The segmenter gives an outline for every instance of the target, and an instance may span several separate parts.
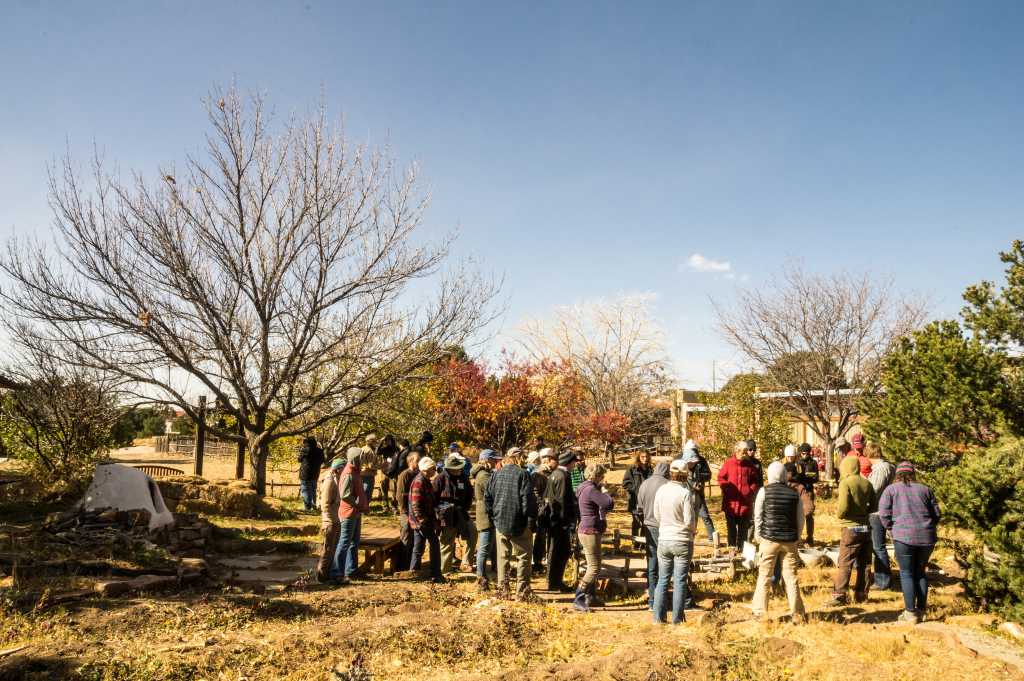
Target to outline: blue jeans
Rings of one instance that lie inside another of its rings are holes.
[[[895,541],[894,546],[895,557],[899,566],[901,587],[906,611],[925,611],[927,602],[928,584],[925,570],[934,546],[914,546]]]
[[[496,572],[496,554],[495,531],[493,527],[492,528],[478,531],[478,539],[476,560],[477,562],[477,576],[483,578],[487,578],[487,572],[486,568],[487,560],[490,559],[491,566]]]
[[[699,517],[703,522],[709,540],[712,539],[714,531],[714,526],[707,505],[705,495],[699,495],[697,503],[698,505],[698,513]]]
[[[410,571],[419,570],[422,563],[422,559],[425,549],[429,544],[429,559],[431,578],[436,579],[441,579],[440,545],[437,530],[433,528],[419,528],[414,531],[413,553],[410,565]]]
[[[368,476],[364,475],[361,478],[366,498],[368,504],[372,501],[375,483],[375,475]]]
[[[878,589],[887,590],[891,587],[892,576],[890,560],[886,547],[886,530],[877,514],[870,514],[869,519],[869,524],[871,528],[872,549],[873,553],[874,586]]]
[[[644,525],[643,529],[646,541],[645,548],[647,563],[648,597],[649,609],[653,612],[655,609],[655,595],[658,584],[659,568],[659,560],[657,551],[658,547],[658,529]]]
[[[351,577],[355,572],[358,566],[358,549],[361,532],[361,516],[340,520],[340,534],[335,556],[334,565],[331,575],[335,577]]]
[[[315,510],[317,480],[300,480],[300,495],[303,500],[305,511]]]
[[[673,579],[672,617],[672,623],[677,624],[685,620],[684,605],[687,599],[687,588],[688,575],[693,548],[692,540],[688,542],[668,541],[659,541],[658,549],[659,567],[659,578],[653,615],[655,623],[663,623],[666,612],[666,601],[670,572]]]

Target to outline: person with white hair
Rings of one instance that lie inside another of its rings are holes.
[[[748,441],[740,439],[733,448],[734,456],[727,458],[719,469],[717,479],[722,495],[722,508],[726,518],[729,546],[734,547],[738,552],[742,552],[744,543],[748,540],[754,499],[761,485],[760,467],[752,461]]]
[[[782,578],[785,584],[790,612],[794,623],[803,621],[805,613],[797,576],[798,559],[797,546],[803,530],[804,514],[799,493],[788,485],[785,464],[776,460],[767,467],[767,485],[759,490],[755,499],[753,516],[755,540],[758,544],[758,577],[751,610],[756,620],[766,615],[768,600],[768,585],[777,560],[782,560]]]

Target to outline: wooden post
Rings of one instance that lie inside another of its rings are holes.
[[[206,396],[204,395],[199,397],[198,414],[198,419],[196,425],[196,436],[195,455],[194,474],[201,477],[203,473],[203,467],[205,447],[206,427]]]
[[[243,479],[245,470],[245,458],[246,446],[244,440],[239,440],[238,445],[236,459],[235,479]],[[244,438],[245,434],[244,426],[239,419],[238,428],[238,434]]]

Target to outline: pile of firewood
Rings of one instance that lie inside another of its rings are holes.
[[[122,511],[111,509],[77,509],[67,512],[51,515],[43,525],[42,530],[49,540],[77,548],[110,547],[122,546],[129,547],[134,543],[145,539],[149,532],[150,513],[145,510]]]

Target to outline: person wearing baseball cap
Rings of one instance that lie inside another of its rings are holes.
[[[803,487],[805,494],[801,497],[805,514],[804,525],[806,532],[806,544],[812,547],[814,543],[814,517],[816,493],[815,486],[819,480],[819,470],[818,463],[812,454],[812,446],[804,441],[797,449],[798,457],[796,463],[797,476],[796,481]]]
[[[429,546],[430,579],[436,583],[446,582],[441,572],[440,548],[438,534],[437,506],[438,506],[437,494],[432,483],[437,474],[436,463],[429,457],[423,456],[417,464],[419,473],[413,481],[409,492],[409,523],[414,532],[413,554],[410,563],[410,571],[420,571],[424,550]]]
[[[515,561],[517,585],[515,595],[517,600],[527,602],[537,600],[530,589],[531,561],[533,544],[531,526],[537,516],[537,503],[529,475],[523,467],[523,450],[518,447],[511,447],[504,457],[502,467],[491,476],[484,494],[486,510],[496,530],[498,567],[497,573],[499,594],[508,595],[512,562]]]
[[[879,516],[883,525],[892,533],[895,557],[900,569],[900,580],[905,608],[899,620],[915,624],[923,620],[926,613],[928,590],[926,567],[937,540],[937,528],[940,518],[940,511],[936,498],[929,487],[915,481],[916,472],[912,462],[902,461],[895,469],[895,481],[883,491],[879,504]]]
[[[495,465],[502,457],[492,449],[484,449],[479,454],[478,461],[470,470],[470,477],[473,482],[475,511],[475,525],[477,532],[476,572],[478,590],[484,592],[489,590],[490,584],[487,568],[488,560],[493,571],[497,571],[495,533],[492,521],[486,510],[485,493]]]
[[[658,525],[658,580],[652,613],[655,623],[664,623],[668,608],[666,600],[670,575],[673,581],[672,624],[678,624],[685,621],[685,605],[688,599],[688,576],[693,549],[697,518],[692,489],[687,483],[689,472],[696,462],[695,458],[673,460],[669,467],[669,481],[657,490],[653,504],[652,520]]]
[[[527,468],[538,504],[538,514],[542,504],[542,500],[546,492],[548,480],[548,470],[544,465],[545,460],[550,460],[553,455],[551,448],[546,448],[540,451],[531,451],[527,457]],[[535,574],[542,574],[544,570],[544,563],[547,541],[547,531],[546,524],[535,520],[533,530],[532,569]]]
[[[548,481],[543,500],[543,506],[539,515],[547,526],[548,541],[547,554],[547,590],[562,593],[572,592],[572,588],[564,583],[564,571],[571,553],[571,535],[578,520],[578,509],[577,500],[573,490],[570,470],[577,466],[577,456],[572,450],[566,450],[557,456],[557,465],[553,466],[549,465]],[[553,451],[548,456],[555,456]]]

